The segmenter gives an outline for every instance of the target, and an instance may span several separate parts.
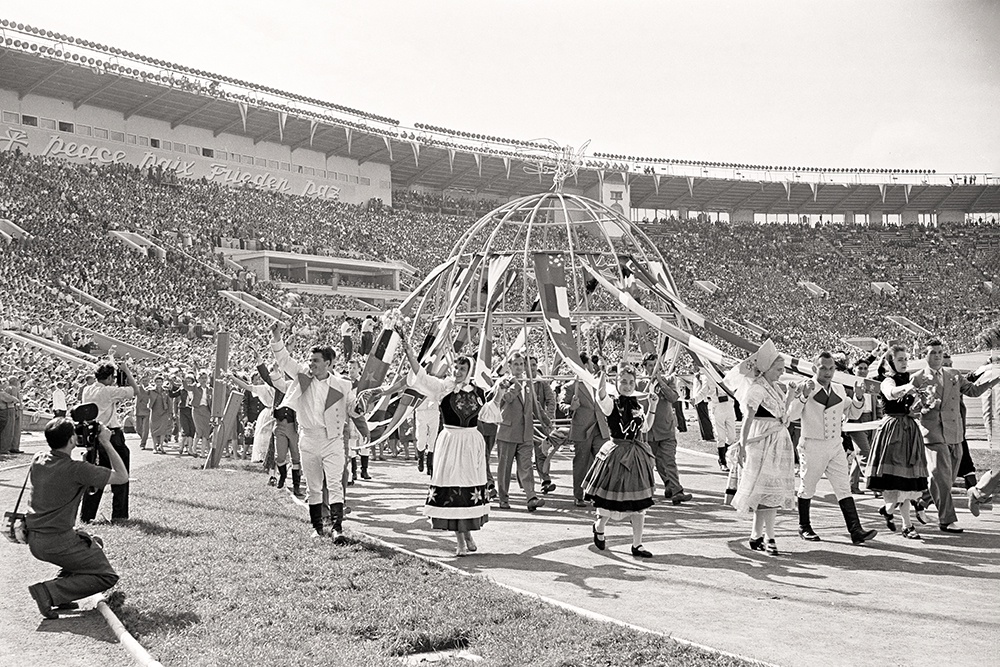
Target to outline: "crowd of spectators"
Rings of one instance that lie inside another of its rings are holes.
[[[200,180],[180,180],[122,165],[79,165],[12,152],[0,152],[0,214],[26,230],[30,236],[7,243],[0,267],[0,326],[31,333],[80,349],[93,349],[86,331],[94,331],[154,353],[136,361],[137,373],[174,375],[213,364],[215,331],[232,333],[231,366],[244,371],[266,357],[268,320],[221,296],[220,290],[243,290],[282,310],[290,317],[293,353],[300,354],[317,339],[337,344],[345,312],[361,310],[361,302],[341,294],[298,294],[226,261],[219,248],[262,248],[406,262],[417,268],[416,281],[444,259],[471,223],[496,203],[396,191],[393,205],[357,205],[285,195],[253,188],[231,188]],[[979,348],[981,331],[997,326],[996,296],[983,287],[997,275],[1000,229],[993,227],[891,228],[779,225],[729,225],[703,220],[667,221],[645,226],[672,270],[683,298],[695,309],[737,329],[733,322],[761,326],[789,353],[808,356],[822,348],[843,348],[848,337],[909,340],[913,337],[885,316],[901,314],[944,338],[954,353]],[[4,373],[22,373],[29,402],[42,408],[53,383],[60,378],[77,387],[81,366],[5,338],[0,350]],[[111,231],[139,232],[167,251],[165,258],[142,252],[113,239]],[[587,345],[621,349],[626,332],[609,325]],[[581,234],[578,252],[608,250],[604,238]],[[494,250],[510,249],[520,243],[518,232],[495,240]],[[812,296],[798,283],[810,280],[829,293],[827,298]],[[873,291],[871,282],[891,282],[897,293]],[[517,332],[511,329],[498,336],[497,349],[502,349]],[[707,279],[720,288],[710,295],[694,284]],[[610,310],[615,306],[598,291],[592,299]],[[641,345],[648,348],[655,336],[645,331]],[[88,294],[99,302],[91,303],[72,290]]]

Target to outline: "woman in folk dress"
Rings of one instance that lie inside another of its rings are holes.
[[[456,555],[462,557],[478,549],[471,532],[479,529],[489,520],[489,504],[486,494],[486,469],[485,442],[478,429],[478,421],[497,423],[500,419],[500,409],[496,400],[487,401],[484,391],[470,382],[472,363],[468,357],[459,357],[453,362],[451,378],[435,378],[422,368],[406,337],[401,335],[405,351],[412,371],[407,380],[409,385],[440,405],[443,428],[436,439],[434,467],[424,511],[435,529],[452,531],[456,534],[457,546]]]
[[[733,458],[741,467],[736,492],[731,503],[740,513],[753,513],[754,521],[748,546],[753,550],[778,555],[775,537],[775,522],[778,509],[792,509],[795,502],[794,448],[788,431],[788,406],[794,395],[790,395],[778,381],[784,370],[784,362],[769,338],[753,355],[727,372],[724,381],[743,407],[744,420]]]
[[[655,479],[654,474],[655,460],[650,446],[643,435],[651,426],[658,400],[654,392],[650,397],[647,409],[636,392],[636,371],[628,365],[618,373],[617,395],[609,397],[605,383],[605,375],[601,376],[596,400],[608,422],[611,439],[598,453],[583,482],[584,498],[593,502],[598,514],[592,529],[595,546],[603,551],[606,547],[604,531],[609,519],[629,518],[633,534],[631,554],[637,558],[651,558],[652,554],[643,547],[643,532],[646,509],[654,504]]]

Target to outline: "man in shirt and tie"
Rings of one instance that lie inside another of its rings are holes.
[[[496,441],[498,453],[498,490],[501,509],[510,509],[509,494],[512,467],[516,458],[518,480],[527,497],[527,509],[531,513],[544,504],[544,499],[535,496],[534,473],[532,468],[534,400],[531,384],[525,376],[526,362],[522,355],[515,353],[511,358],[508,365],[509,374],[500,381],[498,391],[503,393],[500,401],[501,417],[497,432]]]
[[[96,382],[87,386],[82,393],[82,403],[95,403],[98,408],[96,421],[104,425],[110,432],[111,445],[123,462],[127,472],[130,467],[130,451],[126,445],[124,432],[117,411],[118,403],[134,398],[137,388],[137,384],[125,361],[119,361],[117,367],[112,362],[99,365],[94,374]],[[129,483],[126,479],[124,483],[111,485],[112,495],[112,521],[127,520],[129,516]],[[80,519],[84,524],[95,520],[103,494],[103,486],[91,494],[85,495],[80,507]],[[98,452],[98,465],[108,468],[112,467],[111,460],[102,447]],[[128,386],[120,387],[115,385],[117,370],[121,370]]]
[[[308,363],[300,365],[292,359],[281,337],[285,325],[276,321],[272,327],[272,349],[278,369],[292,379],[280,407],[288,407],[294,410],[299,427],[299,443],[307,487],[307,500],[315,538],[323,537],[323,484],[325,479],[329,492],[333,534],[338,543],[342,541],[345,491],[342,479],[346,464],[344,434],[348,417],[359,417],[364,411],[363,401],[358,401],[350,381],[333,374],[332,370],[336,354],[331,347],[316,346],[312,348]]]
[[[925,358],[928,368],[923,372],[929,379],[929,385],[935,387],[935,395],[939,400],[936,405],[922,414],[919,421],[924,440],[930,477],[929,490],[938,511],[938,519],[940,530],[947,533],[960,533],[964,530],[956,526],[957,518],[951,491],[962,457],[962,442],[964,438],[964,422],[961,416],[961,406],[962,396],[979,396],[1000,382],[999,378],[980,384],[971,383],[959,370],[943,367],[943,346],[940,340],[932,339],[925,345]]]
[[[799,444],[800,464],[800,483],[798,493],[799,535],[805,541],[820,541],[820,537],[812,529],[810,516],[811,500],[815,494],[817,484],[825,473],[840,506],[853,543],[860,544],[875,537],[878,531],[864,529],[859,519],[855,503],[851,494],[847,462],[842,443],[842,428],[845,417],[857,420],[865,406],[863,381],[855,388],[853,398],[849,399],[843,386],[832,382],[836,369],[834,358],[830,352],[824,351],[815,359],[815,376],[801,384],[789,410],[789,419],[801,419],[801,436]]]

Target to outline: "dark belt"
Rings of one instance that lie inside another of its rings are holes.
[[[293,409],[286,407],[276,408],[274,412],[274,416],[277,421],[290,423],[294,423],[296,417],[295,412]]]
[[[723,397],[717,397],[717,401],[720,403],[728,402],[730,397],[726,396],[721,396]]]

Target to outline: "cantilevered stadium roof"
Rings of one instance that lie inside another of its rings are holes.
[[[0,88],[16,91],[20,97],[32,94],[70,101],[77,107],[86,104],[122,113],[126,119],[134,115],[211,130],[217,136],[225,132],[249,137],[255,142],[278,142],[295,150],[307,147],[326,154],[391,165],[393,188],[423,186],[438,190],[454,189],[505,196],[525,195],[551,188],[550,176],[537,174],[539,164],[554,164],[558,150],[539,150],[538,145],[480,136],[457,136],[428,130],[426,124],[407,129],[393,119],[251,84],[36,29],[8,29],[0,42]],[[983,175],[974,185],[946,175],[912,171],[864,170],[860,173],[799,173],[789,168],[741,169],[742,165],[614,160],[582,156],[578,173],[566,185],[586,190],[601,182],[628,185],[633,208],[729,211],[745,209],[760,213],[801,213],[936,211],[946,210],[966,212],[1000,211],[1000,186],[997,179]],[[278,115],[286,114],[283,136],[279,136]],[[247,112],[245,131],[241,116],[241,105]]]

